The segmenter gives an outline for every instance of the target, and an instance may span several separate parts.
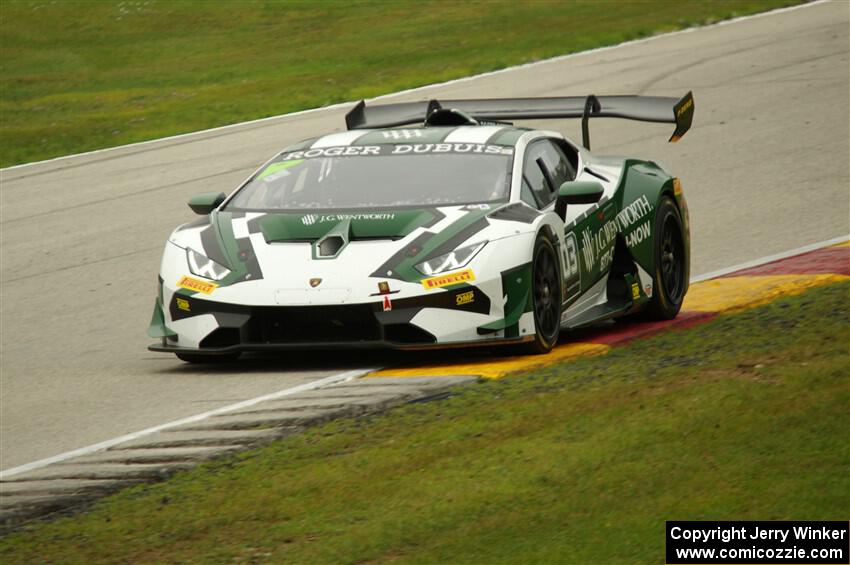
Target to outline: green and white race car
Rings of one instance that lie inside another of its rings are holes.
[[[676,124],[672,142],[689,130],[695,106],[690,92],[682,98],[618,96],[432,101],[368,106],[361,101],[346,117],[348,129],[290,146],[261,167],[232,194],[212,193],[194,196],[188,204],[201,218],[176,229],[166,243],[161,265],[157,299],[148,335],[159,340],[150,350],[174,353],[187,362],[232,358],[244,351],[310,347],[380,346],[418,348],[505,343],[521,344],[530,352],[547,353],[557,341],[560,331],[638,312],[660,320],[676,317],[689,286],[689,216],[679,180],[651,161],[593,155],[589,150],[589,118],[612,117]],[[582,118],[583,147],[556,132],[516,127],[506,120]]]

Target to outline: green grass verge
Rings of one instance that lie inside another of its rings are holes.
[[[0,167],[161,137],[382,94],[690,26],[793,4],[802,0],[727,0],[719,3],[700,0],[623,1],[604,7],[595,0],[562,2],[505,0],[452,2],[438,0],[280,1],[199,2],[191,0],[117,1],[75,1],[5,0],[0,9]]]
[[[666,519],[818,519],[845,520],[850,506],[850,381],[848,363],[850,336],[850,283],[841,283],[735,315],[727,315],[689,330],[675,331],[615,349],[606,357],[588,358],[466,388],[446,401],[409,405],[372,418],[340,420],[234,458],[204,465],[160,484],[135,487],[99,502],[88,513],[12,533],[0,541],[0,560],[6,563],[170,562],[415,563],[661,563]]]

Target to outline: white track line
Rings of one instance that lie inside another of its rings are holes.
[[[850,234],[848,234],[817,243],[811,244],[777,254],[757,259],[729,267],[707,273],[691,278],[690,282],[694,283],[723,276],[738,271],[756,267],[823,248],[850,240]]]
[[[554,57],[547,59],[504,68],[498,70],[409,89],[378,96],[367,100],[372,102],[398,96],[461,83],[513,71],[517,69],[529,68],[541,65],[622,47],[640,44],[671,36],[740,22],[748,20],[792,11],[829,2],[834,0],[816,0],[811,2],[745,16],[734,18],[703,26],[696,26],[684,29],[588,50]],[[350,107],[357,101],[350,101],[332,105],[232,124],[161,138],[58,157],[50,159],[0,168],[0,173],[26,167],[112,151],[207,134],[284,118],[304,115],[316,112]]]
[[[272,400],[291,395],[354,379],[369,373],[375,369],[369,368],[352,370],[276,392],[246,400],[189,417],[163,424],[125,435],[43,459],[8,469],[0,473],[0,480],[73,458],[98,452],[125,442],[168,429],[203,420],[211,417],[236,411],[265,401]]]

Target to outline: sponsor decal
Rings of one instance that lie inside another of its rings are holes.
[[[635,300],[639,299],[640,295],[640,289],[638,284],[636,283],[632,283],[631,287],[633,300]]]
[[[281,160],[286,161],[288,160],[323,157],[346,156],[381,155],[381,147],[376,145],[371,146],[342,146],[295,151],[282,155]]]
[[[310,280],[309,278],[309,283],[312,288],[314,288],[321,284],[322,280],[322,278],[311,278]]]
[[[443,275],[420,280],[424,288],[429,290],[475,280],[474,272],[470,269],[467,269],[459,272]]]
[[[387,221],[395,218],[395,213],[359,213],[355,214],[337,214],[325,215],[307,214],[303,216],[301,220],[304,225],[311,225],[319,223],[323,223],[332,222],[337,223],[346,220]]]
[[[175,301],[178,309],[189,312],[190,310],[190,304],[188,300],[182,298],[176,297],[175,296]]]
[[[646,196],[643,195],[624,208],[617,216],[617,220],[619,223],[621,230],[625,230],[641,220],[645,216],[653,209]]]
[[[389,285],[389,282],[385,281],[378,282],[378,292],[370,294],[370,296],[380,296],[392,294],[396,294],[400,292],[400,290],[392,290]]]
[[[507,147],[496,145],[492,145],[468,143],[440,143],[436,144],[400,144],[393,146],[391,155],[408,154],[437,153],[472,153],[496,155],[513,155],[513,147]]]
[[[644,292],[646,296],[651,298],[653,293],[653,288],[651,284],[648,284],[644,286]]]
[[[290,174],[286,169],[293,167],[301,163],[303,160],[296,160],[292,161],[276,162],[268,166],[257,178],[258,180],[266,178],[269,182],[289,175]]]
[[[427,143],[425,144],[395,144],[327,147],[295,151],[283,154],[278,162],[316,158],[335,157],[403,155],[441,153],[466,153],[492,155],[505,155],[509,156],[514,154],[514,147],[506,146],[475,143]],[[394,130],[382,132],[385,138],[405,139],[419,137],[416,133],[410,133],[406,135],[400,132],[417,132],[417,130]],[[281,170],[285,168],[279,166],[274,171]]]
[[[619,230],[616,219],[612,219],[605,223],[599,230],[594,233],[589,229],[585,229],[582,233],[582,251],[588,271],[592,270],[598,262],[600,269],[605,270],[610,265],[613,255],[613,248],[612,244]]]
[[[687,111],[693,107],[694,103],[693,99],[689,98],[684,104],[676,110],[676,114],[677,118],[681,118]]]
[[[618,233],[624,231],[640,221],[653,210],[653,206],[644,194],[622,210],[612,219],[604,223],[601,228],[594,232],[588,228],[581,232],[582,244],[581,248],[587,271],[593,270],[598,264],[600,269],[604,271],[609,267],[613,258],[614,249],[612,244]],[[626,244],[631,247],[641,242],[649,236],[650,224],[648,220],[632,233],[626,236]]]
[[[673,182],[673,186],[674,194],[675,197],[680,197],[682,193],[682,191],[680,179],[676,178],[674,178],[672,182]]]
[[[178,286],[185,289],[210,295],[218,286],[217,284],[210,282],[197,279],[187,276],[183,276],[177,283]]]
[[[612,247],[605,251],[600,255],[599,262],[601,271],[607,271],[611,264],[613,259],[614,248]]]
[[[625,241],[628,247],[633,247],[650,237],[650,222],[646,221],[635,229],[633,232],[625,236]]]
[[[384,139],[410,139],[416,137],[422,137],[422,133],[420,130],[401,129],[397,130],[390,130],[382,132]]]
[[[474,291],[468,291],[456,295],[455,299],[456,305],[460,306],[463,305],[473,303],[475,299]]]
[[[390,297],[385,295],[383,301],[383,311],[391,311],[392,309],[392,304],[390,298]]]

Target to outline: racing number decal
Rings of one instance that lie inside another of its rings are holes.
[[[579,296],[581,289],[581,280],[578,251],[578,247],[575,235],[572,232],[565,234],[565,244],[562,250],[564,270],[564,280],[563,291],[564,301],[566,304]]]
[[[578,274],[579,270],[576,239],[573,233],[568,233],[565,238],[565,254],[566,276],[568,277]]]

